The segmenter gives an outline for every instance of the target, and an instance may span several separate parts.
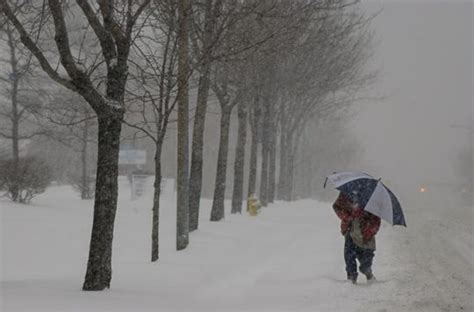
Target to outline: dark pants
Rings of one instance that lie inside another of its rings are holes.
[[[356,258],[360,264],[359,269],[361,273],[370,273],[372,272],[371,268],[374,255],[374,250],[362,248],[356,245],[349,234],[345,234],[345,238],[344,253],[344,257],[346,265],[346,270],[348,277],[350,276],[357,277],[357,267]]]

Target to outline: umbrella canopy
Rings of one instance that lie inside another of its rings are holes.
[[[328,176],[325,180],[331,182],[335,188],[347,195],[354,203],[356,203],[365,210],[383,219],[393,225],[399,225],[406,226],[405,220],[401,206],[397,198],[381,181],[365,173],[359,172],[340,172]]]

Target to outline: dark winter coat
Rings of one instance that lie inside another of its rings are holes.
[[[368,212],[364,211],[361,207],[357,207],[347,196],[340,192],[339,196],[333,205],[333,209],[341,221],[341,233],[344,235],[350,233],[354,240],[358,245],[369,245],[371,249],[375,249],[375,243],[374,238],[379,229],[381,221],[380,218]],[[361,235],[359,244],[357,237]],[[365,247],[367,246],[360,246]]]

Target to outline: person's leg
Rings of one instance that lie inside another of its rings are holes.
[[[360,263],[359,269],[361,273],[362,273],[366,276],[368,280],[370,280],[374,278],[372,271],[372,266],[374,255],[374,250],[370,249],[366,249],[360,248],[359,252],[358,253],[358,259]]]
[[[357,255],[356,250],[356,246],[353,242],[349,234],[345,235],[344,256],[345,261],[346,265],[347,278],[351,280],[355,283],[357,279],[357,266],[356,259]]]

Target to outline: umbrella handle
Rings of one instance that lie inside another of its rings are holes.
[[[328,177],[326,177],[323,188],[327,187],[326,186],[326,182],[327,184]]]

